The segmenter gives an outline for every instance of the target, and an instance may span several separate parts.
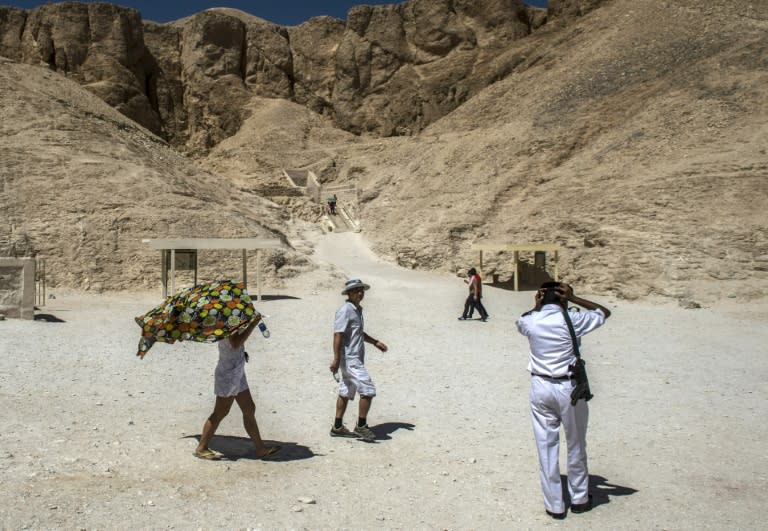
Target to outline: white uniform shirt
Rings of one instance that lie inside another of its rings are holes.
[[[517,327],[520,333],[528,337],[530,349],[530,356],[528,370],[535,374],[554,377],[561,377],[569,374],[568,366],[575,362],[575,358],[571,336],[559,305],[553,304],[546,304],[538,311],[533,311],[520,317],[517,321]],[[577,339],[603,325],[606,317],[600,309],[594,310],[574,312],[569,312]]]
[[[335,316],[334,333],[343,333],[343,339],[342,343],[343,347],[341,355],[342,361],[356,359],[363,363],[365,357],[364,328],[364,324],[362,308],[359,308],[349,301],[346,301],[337,311]]]

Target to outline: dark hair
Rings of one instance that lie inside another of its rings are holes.
[[[555,290],[561,286],[561,282],[545,282],[539,287],[545,290],[544,296],[541,304],[556,304],[561,305],[562,303],[559,296]]]
[[[473,267],[468,270],[468,275],[475,275],[476,273],[476,269]]]

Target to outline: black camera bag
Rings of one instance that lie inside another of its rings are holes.
[[[585,366],[585,361],[581,358],[577,338],[567,309],[564,309],[563,314],[571,336],[574,352],[576,359],[575,363],[569,366],[572,378],[576,384],[572,390],[571,395],[571,404],[575,406],[578,400],[583,398],[585,401],[589,401],[594,396],[591,392]]]

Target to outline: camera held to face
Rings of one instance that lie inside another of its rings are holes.
[[[546,282],[542,287],[543,293],[542,304],[555,304],[562,305],[562,299],[561,282]]]

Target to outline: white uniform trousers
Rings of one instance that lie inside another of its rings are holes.
[[[588,420],[588,407],[586,401],[580,399],[575,406],[571,405],[570,393],[575,383],[570,380],[556,380],[532,375],[530,395],[533,429],[537,447],[540,466],[540,477],[546,510],[555,513],[563,513],[565,509],[562,493],[559,462],[559,429],[562,422],[564,429],[568,448],[567,455],[568,467],[567,472],[569,492],[572,504],[584,503],[588,501],[588,490],[589,484],[586,448],[586,435]]]

